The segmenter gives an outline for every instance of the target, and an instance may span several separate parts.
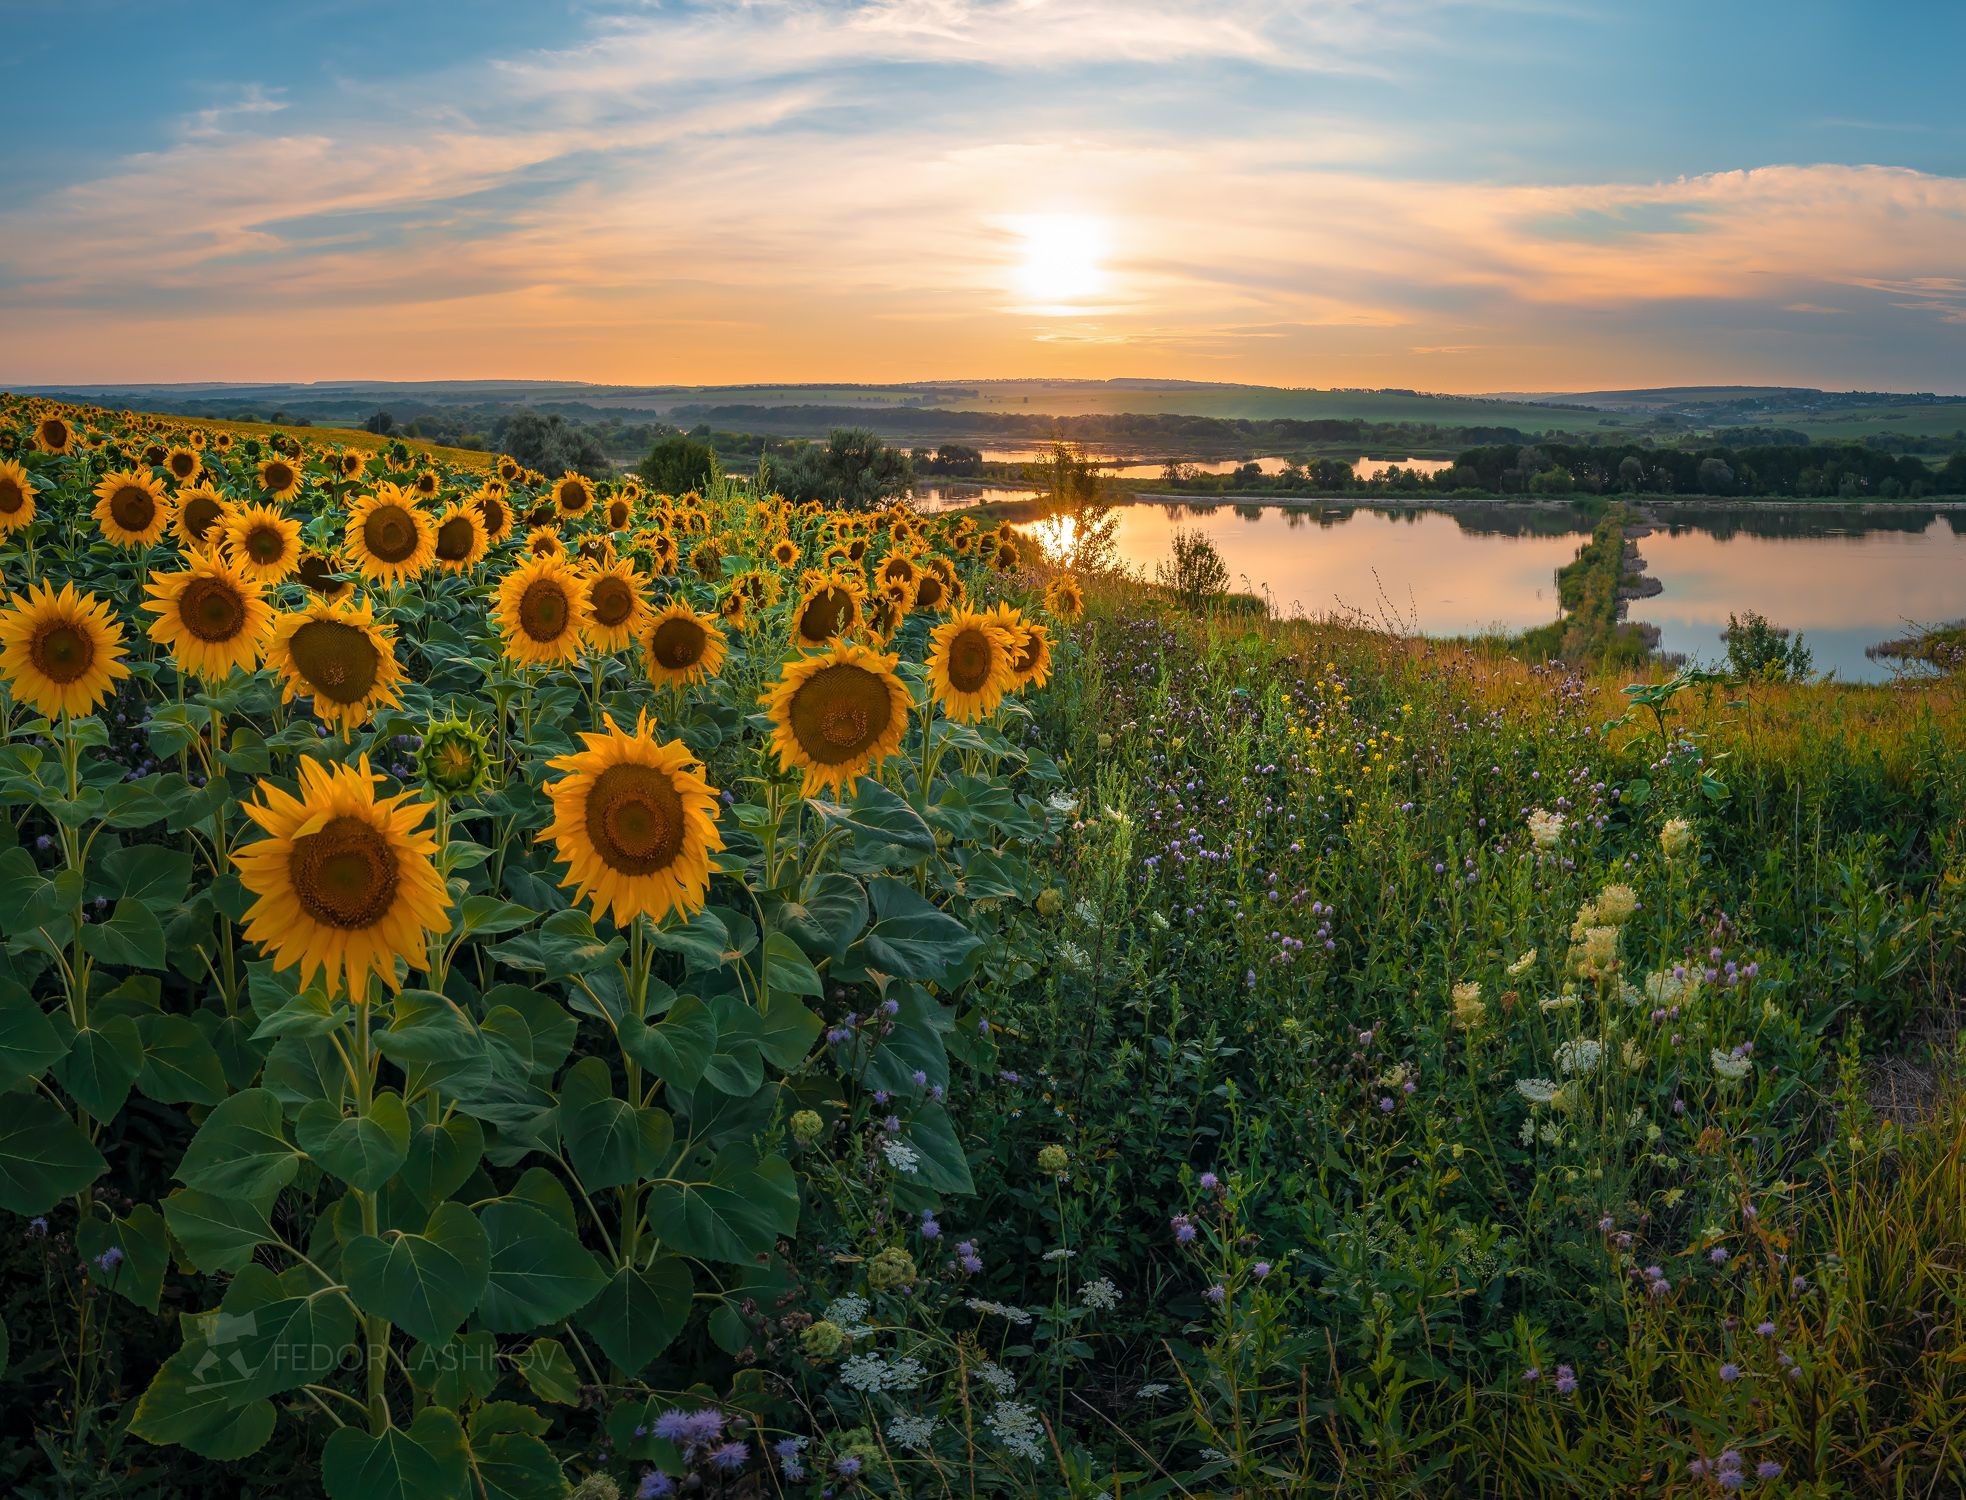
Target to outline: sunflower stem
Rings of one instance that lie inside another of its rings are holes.
[[[391,1328],[388,1319],[371,1313],[364,1318],[366,1354],[366,1391],[371,1430],[378,1437],[388,1431],[391,1421],[385,1387]],[[362,981],[363,991],[356,1003],[357,1028],[356,1117],[367,1116],[373,1099],[374,1070],[371,1048],[369,978],[365,973]],[[378,1236],[379,1220],[375,1192],[357,1192],[364,1235]]]

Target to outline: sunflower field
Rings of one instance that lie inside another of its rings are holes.
[[[1957,677],[1885,686],[1740,684],[1694,670],[1621,673],[1182,602],[1137,580],[1057,573],[1016,532],[953,516],[786,505],[762,479],[654,496],[632,479],[526,473],[514,461],[0,398],[0,1211],[0,1480],[18,1496],[663,1497],[1684,1496],[1966,1494],[1966,1045],[1966,709]]]

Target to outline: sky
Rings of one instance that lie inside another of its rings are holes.
[[[1966,392],[1966,115],[1956,95],[1966,9],[1958,0],[1296,0],[651,0],[647,2],[0,0],[0,383],[357,379],[566,379],[639,384],[1125,376],[1474,392],[1732,383]]]

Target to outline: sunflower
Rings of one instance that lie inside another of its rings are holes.
[[[592,508],[595,498],[593,483],[583,476],[569,471],[554,483],[553,498],[562,515],[572,517],[584,514]]]
[[[125,548],[146,548],[160,539],[170,518],[170,506],[159,481],[150,475],[132,469],[107,475],[93,490],[97,500],[93,513],[105,536]]]
[[[914,604],[916,608],[934,612],[941,612],[960,603],[961,591],[954,567],[946,558],[937,556],[925,560],[919,573]]]
[[[162,465],[178,484],[188,483],[198,477],[202,469],[202,458],[194,448],[184,445],[178,445],[170,448],[165,454]]]
[[[566,550],[563,542],[552,526],[538,524],[529,530],[525,544],[526,552],[533,557],[562,557]]]
[[[75,432],[70,423],[62,417],[52,414],[41,417],[36,423],[34,434],[35,445],[42,452],[55,455],[65,455],[72,451],[75,443]]]
[[[720,670],[728,650],[715,615],[697,613],[679,600],[651,616],[642,636],[645,668],[651,681],[658,685],[685,686],[712,677]]]
[[[723,570],[723,552],[716,540],[706,539],[696,545],[689,555],[689,562],[692,569],[702,581],[714,583],[721,579]]]
[[[497,460],[496,470],[499,480],[509,485],[515,482],[523,472],[522,466],[509,456],[502,456]]]
[[[798,563],[802,554],[802,550],[797,543],[788,538],[779,540],[771,550],[771,555],[779,567],[789,570]]]
[[[505,639],[505,655],[522,663],[555,664],[573,661],[580,653],[582,623],[586,616],[588,583],[559,558],[548,556],[524,560],[499,582],[493,615]]]
[[[124,634],[106,603],[68,583],[57,593],[45,583],[32,586],[0,614],[0,672],[14,697],[50,719],[61,713],[73,716],[91,713],[119,678],[130,675],[121,658]]]
[[[1021,554],[1016,543],[1010,540],[1005,540],[997,543],[990,560],[992,565],[997,572],[1006,574],[1018,571],[1022,564]]]
[[[878,594],[867,605],[864,621],[866,631],[872,638],[884,644],[889,641],[902,622],[906,612],[903,602],[888,594]]]
[[[211,435],[208,441],[210,447],[220,452],[228,452],[232,446],[234,439],[232,432],[222,430]]]
[[[302,554],[295,572],[296,578],[316,596],[330,603],[337,602],[353,593],[354,585],[348,578],[338,576],[341,570],[337,560],[326,554],[310,550]]]
[[[378,800],[373,789],[378,781],[364,755],[356,767],[332,766],[311,758],[301,761],[298,798],[263,779],[258,789],[263,802],[244,802],[243,811],[269,835],[234,852],[233,859],[245,888],[258,898],[245,914],[245,935],[269,953],[277,970],[298,967],[303,987],[321,970],[330,996],[344,990],[359,1003],[365,1000],[371,972],[393,990],[397,987],[396,962],[401,957],[414,969],[425,966],[427,932],[448,928],[449,894],[435,864],[436,844],[431,832],[421,829],[433,806],[404,792]]]
[[[909,693],[894,670],[898,659],[857,644],[835,643],[829,650],[788,661],[778,683],[761,698],[773,725],[772,745],[784,770],[800,769],[804,775],[804,795],[849,786],[900,748],[908,721]]]
[[[367,455],[359,450],[345,450],[334,457],[333,468],[345,479],[352,479],[361,473],[367,461]]]
[[[919,570],[909,557],[897,553],[886,557],[875,570],[874,579],[877,590],[908,602],[904,607],[911,608],[919,580]]]
[[[197,550],[220,541],[223,535],[222,524],[228,513],[228,503],[220,493],[204,484],[197,484],[179,491],[171,525],[172,530],[187,549]]]
[[[1061,573],[1053,579],[1044,594],[1044,605],[1047,611],[1062,624],[1069,625],[1076,623],[1084,615],[1085,603],[1083,591],[1078,581],[1071,574]]]
[[[969,723],[988,715],[1015,684],[1013,642],[995,616],[963,608],[932,632],[928,665],[932,689],[950,718]]]
[[[432,470],[426,469],[418,473],[411,487],[418,498],[433,498],[438,494],[441,487],[440,477]]]
[[[1022,620],[1014,610],[1000,604],[995,612],[1012,640],[1012,668],[1015,689],[1042,688],[1049,682],[1052,665],[1049,631],[1043,624]]]
[[[621,560],[589,573],[587,598],[583,626],[589,643],[598,650],[613,651],[625,648],[636,636],[649,616],[649,608],[643,588],[644,580],[629,561]]]
[[[503,494],[494,492],[488,483],[473,499],[482,519],[488,544],[496,544],[510,534],[515,524],[513,513]]]
[[[0,462],[0,535],[29,525],[35,520],[37,491],[23,465],[12,461]]]
[[[302,476],[299,464],[288,458],[273,455],[257,465],[257,479],[260,487],[275,499],[284,499],[296,493],[301,488]]]
[[[678,546],[673,536],[665,531],[655,533],[648,538],[647,547],[652,560],[657,564],[660,576],[668,576],[674,573],[678,562]]]
[[[740,632],[747,632],[752,624],[752,601],[742,589],[733,584],[719,593],[716,600],[716,610],[726,625]]]
[[[392,585],[418,577],[435,559],[435,528],[431,521],[398,486],[386,483],[379,485],[375,494],[359,497],[351,510],[346,529],[346,546],[359,571],[375,581]]]
[[[311,695],[315,716],[350,731],[384,706],[401,707],[398,686],[403,677],[394,656],[392,634],[377,624],[369,607],[360,601],[343,608],[318,601],[299,611],[278,616],[267,644],[266,661],[281,677],[283,702]]]
[[[434,547],[437,566],[445,572],[468,573],[487,554],[489,543],[486,526],[480,510],[467,503],[458,503],[448,508],[437,520]]]
[[[152,576],[145,607],[160,618],[150,629],[152,639],[172,647],[182,670],[214,682],[237,670],[255,670],[274,614],[262,595],[260,584],[245,567],[210,553],[194,554],[183,571]]]
[[[861,591],[852,580],[821,575],[810,580],[792,614],[792,641],[795,646],[810,648],[822,647],[832,640],[849,634],[861,621]]]
[[[609,500],[606,509],[606,518],[609,529],[618,532],[628,530],[634,522],[634,502],[624,494],[619,494]]]
[[[657,743],[645,712],[629,734],[607,717],[605,733],[582,733],[586,750],[553,758],[548,765],[567,774],[547,787],[556,815],[537,839],[554,843],[557,859],[569,867],[562,885],[575,888],[575,901],[588,901],[597,913],[608,909],[619,928],[644,915],[657,922],[674,910],[689,916],[703,907],[710,878],[710,855],[725,846],[714,822],[719,793],[703,779],[694,756],[680,740]]]
[[[248,577],[261,584],[275,585],[290,576],[298,566],[301,552],[299,523],[269,505],[250,505],[233,509],[223,521],[223,537],[226,551]]]

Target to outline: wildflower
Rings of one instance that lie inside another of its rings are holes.
[[[1728,1053],[1717,1048],[1710,1050],[1710,1064],[1717,1079],[1724,1083],[1738,1082],[1752,1071],[1752,1061],[1744,1056]]]
[[[1777,1329],[1773,1322],[1764,1320],[1755,1327],[1755,1332],[1759,1337],[1768,1338],[1775,1336]]]
[[[1570,957],[1573,970],[1585,979],[1604,976],[1615,971],[1618,962],[1617,946],[1620,929],[1616,925],[1602,924],[1580,925],[1573,933],[1573,944]]]
[[[1220,1185],[1220,1180],[1216,1173],[1209,1171],[1204,1171],[1198,1179],[1198,1185],[1201,1190],[1207,1192],[1214,1192]]]
[[[1182,1245],[1191,1244],[1196,1238],[1198,1232],[1192,1220],[1186,1214],[1174,1216],[1170,1221],[1176,1243]]]
[[[988,1315],[996,1315],[1017,1326],[1024,1326],[1032,1322],[1033,1316],[1030,1312],[1020,1307],[977,1298],[968,1298],[964,1305],[970,1309]]]
[[[1111,1310],[1117,1306],[1121,1297],[1118,1287],[1108,1278],[1102,1276],[1091,1281],[1081,1288],[1079,1296],[1082,1305],[1093,1310]]]
[[[1203,1293],[1206,1300],[1217,1305],[1222,1305],[1226,1299],[1226,1289],[1218,1283],[1210,1286]]]
[[[1739,1366],[1732,1362],[1722,1363],[1718,1372],[1720,1378],[1723,1382],[1732,1383],[1740,1379],[1742,1372]]]
[[[1160,1382],[1150,1382],[1141,1386],[1136,1394],[1138,1399],[1151,1400],[1167,1393],[1170,1388],[1167,1384]]]
[[[123,1261],[125,1257],[124,1251],[119,1247],[111,1246],[95,1259],[95,1263],[100,1270],[106,1273],[113,1272]]]
[[[906,1250],[898,1246],[890,1246],[877,1253],[868,1264],[868,1284],[876,1290],[893,1290],[913,1285],[919,1275],[913,1259]]]
[[[1603,1049],[1602,1044],[1595,1039],[1579,1037],[1570,1039],[1559,1045],[1554,1053],[1554,1060],[1560,1072],[1572,1076],[1588,1076],[1595,1072],[1601,1060]]]
[[[1780,1477],[1784,1471],[1783,1466],[1778,1462],[1771,1460],[1764,1460],[1756,1465],[1756,1475],[1759,1480],[1770,1481]]]
[[[662,1471],[652,1469],[644,1473],[636,1491],[637,1500],[663,1500],[675,1494],[676,1487],[672,1478]]]
[[[1536,963],[1538,956],[1538,950],[1532,947],[1507,966],[1505,972],[1511,977],[1519,977],[1528,971]]]
[[[796,1112],[791,1118],[790,1124],[794,1139],[801,1145],[810,1145],[818,1139],[823,1129],[823,1119],[815,1110],[803,1109]]]
[[[859,1474],[862,1467],[862,1460],[857,1456],[850,1454],[837,1459],[834,1466],[836,1473],[842,1477],[851,1478]]]
[[[1515,1086],[1518,1093],[1533,1105],[1544,1105],[1553,1103],[1561,1092],[1559,1085],[1548,1079],[1537,1077],[1517,1079]]]
[[[1561,837],[1565,826],[1565,820],[1561,814],[1538,808],[1528,814],[1528,828],[1532,843],[1537,849],[1546,851],[1555,848]]]
[[[920,1164],[920,1155],[911,1145],[895,1140],[889,1140],[882,1143],[881,1152],[890,1167],[900,1173],[916,1173]]]
[[[1565,1363],[1557,1367],[1554,1389],[1561,1395],[1566,1396],[1574,1394],[1578,1383],[1573,1368]]]
[[[1731,1253],[1725,1246],[1715,1246],[1709,1252],[1709,1259],[1715,1266],[1724,1266],[1731,1257]]]
[[[1659,840],[1663,853],[1668,860],[1677,860],[1692,847],[1694,840],[1693,828],[1689,821],[1683,818],[1676,817],[1668,820],[1661,829]]]
[[[1635,914],[1639,904],[1635,891],[1627,884],[1612,884],[1604,887],[1591,907],[1597,923],[1620,927]]]
[[[930,1210],[923,1210],[919,1231],[924,1238],[932,1241],[939,1238],[941,1234],[941,1227]]]
[[[831,1300],[822,1317],[838,1325],[848,1339],[866,1336],[872,1332],[865,1321],[870,1306],[865,1298],[855,1295],[845,1295]]]
[[[1252,1275],[1258,1280],[1266,1279],[1270,1274],[1273,1268],[1270,1262],[1264,1261],[1258,1261],[1251,1267]]]
[[[1064,1174],[1069,1165],[1069,1156],[1064,1147],[1053,1144],[1041,1147],[1037,1155],[1037,1163],[1040,1170],[1052,1175]]]
[[[937,1425],[935,1417],[902,1414],[889,1418],[886,1431],[890,1440],[904,1447],[919,1450],[927,1447]]]
[[[985,1361],[977,1366],[976,1375],[999,1397],[1007,1397],[1016,1391],[1016,1381],[1014,1376],[993,1361]]]
[[[1034,903],[1034,908],[1040,917],[1048,919],[1056,916],[1063,903],[1063,894],[1058,887],[1049,887],[1039,893]]]
[[[713,1449],[706,1457],[710,1466],[724,1473],[737,1473],[745,1467],[749,1459],[748,1445],[742,1441],[732,1441]]]
[[[1028,1461],[1039,1462],[1043,1457],[1044,1428],[1032,1408],[1022,1402],[1000,1401],[984,1419],[984,1423],[1009,1452]]]
[[[1479,1027],[1485,1018],[1486,1007],[1481,997],[1481,986],[1479,982],[1471,980],[1455,984],[1450,992],[1454,1020],[1465,1029],[1473,1030]]]

